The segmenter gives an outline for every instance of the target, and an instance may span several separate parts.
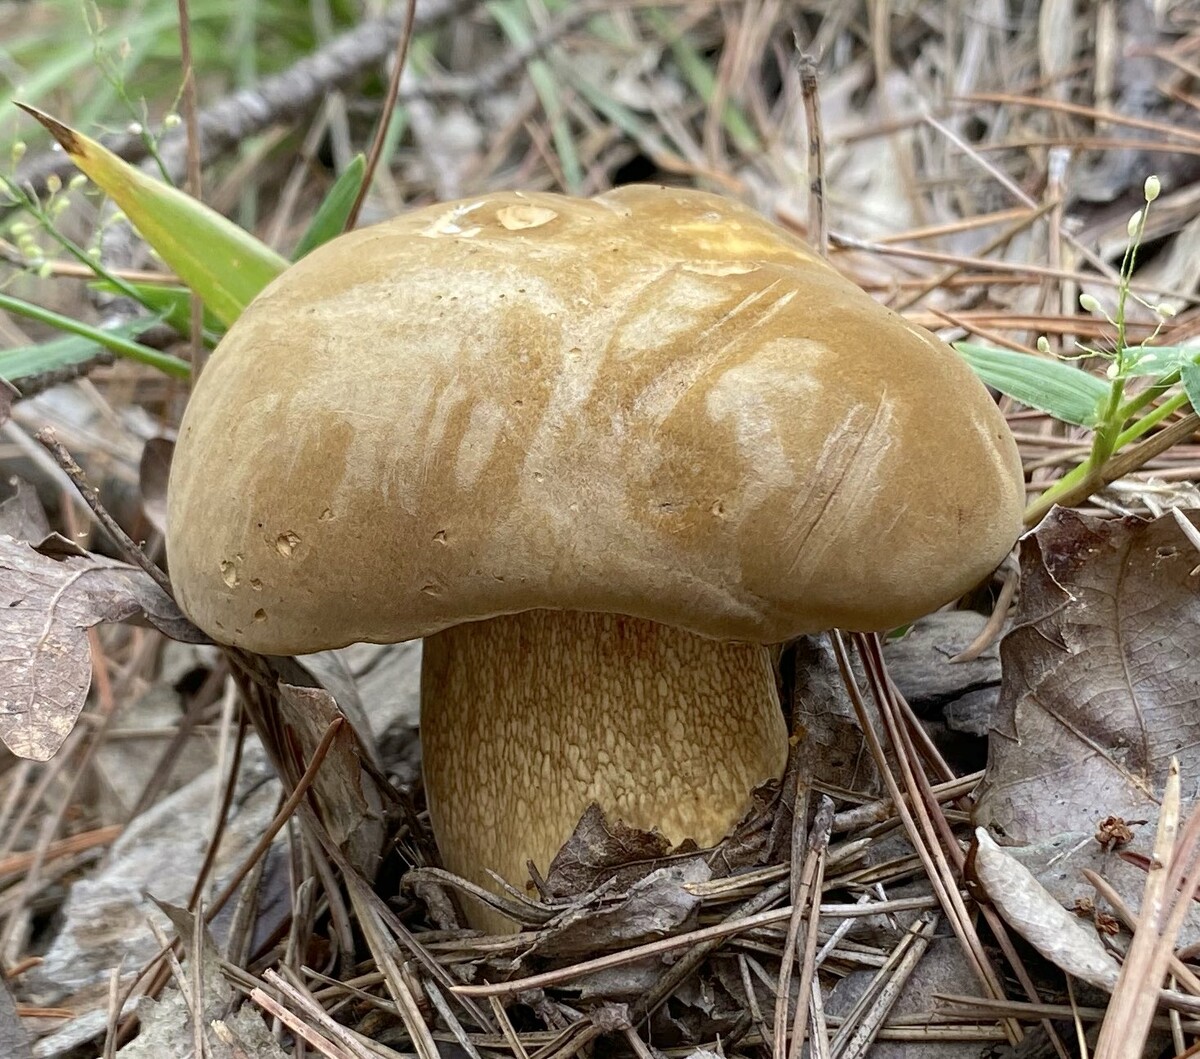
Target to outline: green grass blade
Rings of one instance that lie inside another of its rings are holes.
[[[955,343],[956,348],[976,373],[985,383],[1025,405],[1044,412],[1062,421],[1085,427],[1096,426],[1110,394],[1110,384],[1062,361],[1009,350],[988,347],[965,343]]]
[[[181,191],[150,178],[97,143],[35,109],[21,106],[47,128],[75,163],[96,184],[112,197],[145,239],[192,291],[197,293],[220,322],[228,327],[258,292],[287,267],[286,259],[221,215]]]
[[[342,233],[365,176],[365,157],[360,153],[354,157],[332,186],[298,243],[293,253],[293,260],[298,260],[317,247]]]
[[[19,386],[20,379],[53,371],[89,360],[96,355],[98,348],[104,348],[116,354],[156,368],[172,376],[186,379],[190,374],[190,365],[185,361],[136,342],[130,336],[145,330],[155,321],[143,321],[110,330],[99,329],[6,294],[0,294],[0,309],[46,324],[67,332],[69,337],[36,345],[0,351],[0,377]]]
[[[94,289],[111,294],[127,293],[131,290],[138,301],[183,336],[190,335],[192,293],[185,287],[152,283],[129,283],[124,290],[105,280],[89,285]],[[219,341],[223,329],[210,312],[205,311],[203,341],[211,349]]]
[[[551,126],[551,132],[567,192],[579,194],[583,186],[584,174],[554,73],[549,63],[541,59],[531,59],[527,65],[528,76],[538,95]],[[516,48],[527,48],[532,42],[532,35],[520,6],[510,0],[493,0],[485,5],[487,10]]]
[[[710,65],[694,46],[685,34],[678,33],[661,10],[652,8],[645,13],[647,20],[666,42],[681,72],[696,94],[710,107],[716,93],[717,80]],[[740,151],[751,154],[761,150],[759,139],[741,110],[731,102],[727,101],[722,109],[721,120],[728,134]]]

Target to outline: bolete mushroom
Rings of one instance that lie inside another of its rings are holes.
[[[1022,476],[1015,445],[989,394],[950,347],[881,306],[791,236],[741,205],[697,191],[632,185],[586,200],[541,193],[497,193],[419,210],[333,240],[290,268],[246,309],[206,366],[184,416],[170,480],[169,566],[182,609],[216,639],[269,655],[425,637],[421,721],[430,816],[447,867],[488,887],[488,869],[520,886],[530,859],[543,871],[590,802],[635,828],[659,828],[672,842],[716,843],[747,809],[754,787],[781,775],[788,742],[766,645],[831,627],[877,631],[913,620],[971,588],[1006,555],[1021,528]]]

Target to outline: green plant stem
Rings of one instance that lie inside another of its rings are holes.
[[[8,311],[18,315],[91,340],[115,354],[155,368],[175,377],[187,378],[192,370],[187,362],[172,355],[163,353],[141,344],[80,322],[71,318],[0,292],[0,310]]]
[[[1188,438],[1200,428],[1200,415],[1192,412],[1166,427],[1136,447],[1117,454],[1101,465],[1095,465],[1090,458],[1063,477],[1027,507],[1025,514],[1025,524],[1030,527],[1036,525],[1054,505],[1070,506],[1082,503],[1101,488],[1144,465],[1147,461]],[[1137,428],[1148,429],[1144,418],[1119,437],[1118,441]],[[1181,407],[1186,400],[1185,396],[1175,407]]]
[[[1156,400],[1180,382],[1180,371],[1176,369],[1163,376],[1130,399],[1120,410],[1121,422],[1127,422],[1142,409]]]
[[[1176,394],[1156,407],[1117,436],[1115,443],[1116,450],[1144,435],[1152,428],[1178,410],[1189,404],[1189,399],[1186,393],[1181,392]]]
[[[1119,376],[1112,380],[1108,400],[1094,433],[1091,457],[1089,462],[1096,466],[1102,466],[1118,448],[1117,439],[1121,426],[1125,420],[1120,417],[1121,404],[1124,393],[1124,379]]]

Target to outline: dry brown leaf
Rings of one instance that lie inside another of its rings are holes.
[[[1003,686],[975,820],[1014,843],[1032,843],[1064,831],[1091,832],[1106,815],[1153,821],[1170,758],[1178,755],[1185,775],[1200,770],[1200,579],[1192,573],[1196,554],[1171,514],[1149,522],[1134,518],[1105,521],[1058,509],[1022,543],[1022,597],[1013,628],[1002,644]]]
[[[598,804],[592,802],[584,812],[570,837],[551,862],[545,880],[545,888],[548,895],[554,897],[571,897],[594,890],[601,882],[618,874],[620,868],[635,868],[629,880],[647,873],[655,862],[668,856],[671,851],[670,842],[657,830],[650,832],[630,827],[619,820],[610,822]],[[678,854],[693,852],[696,848],[693,842],[689,847],[673,851]]]
[[[0,534],[7,535],[19,541],[40,542],[51,534],[51,528],[35,487],[23,479],[14,476],[9,481],[10,494],[0,502]]]
[[[5,616],[0,628],[0,738],[15,755],[44,761],[54,754],[73,727],[86,698],[92,676],[86,631],[98,623],[143,618],[174,639],[197,643],[210,641],[184,618],[171,599],[141,570],[111,559],[81,552],[73,543],[57,535],[48,536],[36,547],[3,534],[0,538],[0,610]]]
[[[1118,963],[1104,948],[1095,931],[1062,906],[1018,860],[1004,852],[982,828],[977,828],[969,868],[972,877],[1006,921],[1040,953],[1061,969],[1089,983],[1111,992],[1121,971]]]
[[[551,923],[541,932],[527,956],[562,958],[584,958],[614,949],[642,944],[695,927],[702,901],[687,889],[688,884],[708,881],[713,873],[700,861],[691,857],[680,864],[655,870],[633,884],[618,900],[595,907],[572,909]]]

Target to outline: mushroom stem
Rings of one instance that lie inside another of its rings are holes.
[[[766,646],[712,641],[676,628],[620,615],[538,610],[453,627],[425,639],[422,684],[422,737],[426,787],[434,832],[447,869],[494,891],[488,867],[518,888],[528,881],[527,860],[544,873],[590,803],[635,829],[659,829],[673,845],[692,837],[702,848],[717,843],[749,808],[753,788],[780,776],[786,762],[788,738]],[[482,927],[505,929],[496,918],[471,914]]]

